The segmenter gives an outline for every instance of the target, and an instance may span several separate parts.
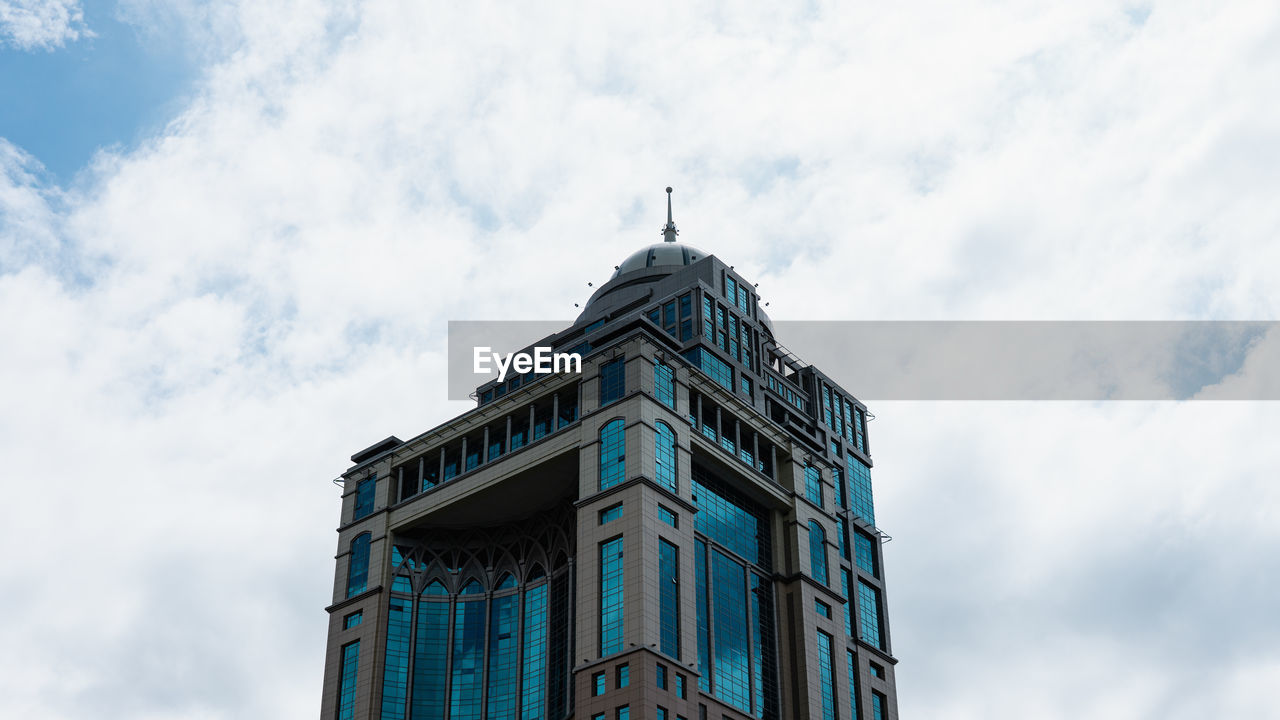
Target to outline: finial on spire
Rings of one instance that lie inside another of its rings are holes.
[[[676,236],[679,232],[673,220],[672,213],[671,197],[672,189],[669,185],[666,189],[668,196],[668,218],[667,223],[662,229],[664,236],[664,242],[676,242]]]

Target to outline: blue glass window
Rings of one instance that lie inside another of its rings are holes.
[[[603,657],[621,651],[623,646],[624,593],[623,538],[619,537],[600,544],[600,656]]]
[[[868,467],[854,457],[853,453],[847,453],[846,462],[850,492],[850,509],[870,525],[875,526],[874,507],[871,481]]]
[[[712,476],[699,465],[693,465],[692,488],[695,504],[699,511],[694,517],[696,531],[721,544],[764,570],[771,569],[769,542],[769,529],[767,517],[756,505]]]
[[[444,717],[446,708],[447,648],[449,629],[449,611],[448,592],[440,582],[434,580],[423,590],[422,599],[418,604],[417,625],[414,653],[412,704],[412,717]]]
[[[726,275],[725,282],[725,296],[731,304],[736,304],[737,296],[737,284],[733,278]]]
[[[848,569],[842,567],[841,572],[842,586],[841,590],[846,595],[847,601],[843,606],[845,632],[849,637],[853,637],[851,611],[851,607],[854,596],[852,590],[850,573]]]
[[[357,487],[353,517],[353,521],[358,520],[372,513],[374,508],[376,485],[376,474],[359,482]]]
[[[603,525],[614,520],[621,518],[623,515],[623,503],[617,503],[599,511],[599,524]]]
[[[599,461],[599,489],[603,491],[620,483],[625,479],[625,421],[620,418],[609,422],[600,430]]]
[[[809,537],[811,560],[811,568],[814,578],[824,585],[829,585],[826,553],[825,534],[820,524],[815,520],[809,520]]]
[[[348,598],[365,591],[367,587],[371,533],[363,533],[351,541],[348,569],[347,594]]]
[[[820,600],[815,599],[814,603],[815,611],[822,616],[829,619],[831,616],[831,610],[830,606]]]
[[[515,720],[517,704],[517,681],[518,677],[517,662],[518,651],[517,642],[517,621],[519,605],[518,594],[512,593],[495,597],[491,600],[488,657],[488,679],[485,717],[494,720]]]
[[[616,668],[616,688],[621,689],[627,687],[629,684],[629,665],[624,664]]]
[[[855,414],[854,425],[856,432],[856,446],[861,451],[866,452],[864,435],[865,413],[859,409],[855,409]]]
[[[807,464],[804,469],[806,498],[811,502],[823,508],[823,497],[822,484],[820,472],[816,467]]]
[[[709,297],[703,296],[703,329],[705,338],[710,341],[714,342],[714,326],[712,318],[712,304]]]
[[[616,713],[615,714],[616,720],[629,720],[629,706],[624,705],[616,709]]]
[[[338,720],[353,720],[354,712],[360,641],[357,640],[342,647],[339,674],[340,679],[337,716]]]
[[[883,649],[879,611],[879,591],[864,581],[858,580],[858,611],[860,623],[861,639],[875,647]]]
[[[709,587],[707,575],[707,544],[701,540],[695,540],[696,611],[698,650],[699,688],[710,693],[710,628]]]
[[[483,596],[467,599],[459,596],[454,615],[453,653],[451,674],[450,717],[455,720],[480,720],[482,709],[481,701],[483,692],[483,664],[485,651],[486,603]],[[475,581],[463,589],[463,594],[484,592]]]
[[[350,629],[359,625],[362,623],[362,611],[356,611],[345,616],[343,622],[343,630]]]
[[[412,600],[394,596],[390,598],[384,670],[384,679],[381,716],[383,720],[404,720],[406,713],[412,608]]]
[[[625,359],[621,358],[604,364],[600,368],[600,383],[599,387],[600,399],[599,405],[603,406],[620,399],[625,395]]]
[[[655,679],[658,689],[667,690],[667,670],[666,666],[660,663],[655,663]]]
[[[712,567],[712,602],[715,631],[713,639],[713,675],[717,697],[733,706],[746,712],[751,712],[750,698],[751,679],[748,666],[749,645],[746,580],[744,568],[741,564],[718,551],[711,553]]]
[[[776,665],[773,652],[772,599],[768,580],[762,581],[755,568],[767,569],[769,562],[768,521],[757,506],[730,489],[700,466],[694,465],[692,482],[695,502],[700,510],[695,516],[695,530],[747,558],[755,567],[746,567],[740,559],[710,547],[700,538],[695,538],[695,589],[697,612],[698,665],[701,675],[698,686],[730,705],[759,717],[770,718],[777,691]]]
[[[676,438],[674,431],[665,422],[659,421],[655,423],[655,454],[656,466],[655,470],[657,483],[672,491],[677,493]]]
[[[823,631],[817,631],[820,691],[822,720],[836,720],[836,707],[834,685],[833,648],[832,637]]]
[[[748,572],[750,590],[748,597],[752,621],[752,635],[753,683],[755,691],[756,717],[764,717],[773,713],[765,711],[769,705],[766,701],[765,686],[766,680],[772,685],[777,681],[772,650],[765,652],[765,637],[773,637],[771,596],[769,583],[754,572]],[[771,693],[777,693],[774,687]]]
[[[886,703],[886,697],[878,692],[872,691],[872,706],[873,720],[884,720],[884,710]]]
[[[861,532],[856,532],[854,536],[856,560],[857,566],[874,577],[878,577],[874,545],[872,539],[868,536]]]
[[[842,472],[837,466],[832,469],[832,476],[835,489],[835,502],[838,507],[843,508],[847,507],[847,498],[845,490],[845,485]]]
[[[678,673],[676,674],[675,691],[678,698],[686,699],[685,681],[685,675]]]
[[[862,716],[859,687],[857,680],[855,653],[851,650],[846,650],[847,662],[847,667],[851,697],[851,704],[853,708],[854,717],[861,720]]]
[[[659,579],[662,584],[660,590],[660,652],[680,660],[680,612],[679,589],[679,567],[678,548],[667,540],[659,538]]]
[[[658,513],[659,519],[674,528],[678,526],[678,519],[676,513],[662,505],[658,505]]]
[[[657,706],[656,711],[655,720],[667,720],[667,710],[661,706]]]
[[[657,400],[675,410],[675,394],[674,371],[670,366],[658,362],[654,367],[654,374],[655,396]]]
[[[607,691],[606,675],[604,672],[600,672],[593,675],[593,695],[598,696],[602,695]]]
[[[706,374],[723,387],[731,392],[735,390],[733,379],[733,371],[728,364],[715,355],[700,348],[695,348],[683,354],[694,365],[698,367]]]
[[[540,720],[544,719],[547,654],[547,587],[545,583],[526,590],[524,614],[524,649],[522,693],[522,720]]]
[[[847,520],[843,517],[838,518],[838,547],[840,556],[846,559],[850,558],[847,544]]]

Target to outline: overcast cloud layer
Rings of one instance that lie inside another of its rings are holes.
[[[131,0],[117,9],[146,34],[187,45],[205,67],[190,100],[163,130],[135,147],[106,148],[65,187],[24,149],[0,137],[0,450],[7,466],[6,562],[0,566],[0,716],[32,718],[315,718],[318,710],[340,491],[331,484],[352,452],[392,433],[409,438],[468,407],[445,401],[445,330],[448,319],[567,319],[626,254],[657,239],[670,183],[682,240],[716,254],[756,281],[774,319],[1277,320],[1280,297],[1280,7],[1273,3],[927,3],[889,7],[823,3],[755,10],[735,4],[525,5],[325,2],[159,3]],[[1279,718],[1273,690],[1280,685],[1279,408],[1276,403],[883,403],[871,428],[879,520],[894,539],[885,552],[902,717],[932,720]],[[42,53],[78,38],[78,4],[0,2],[0,41]],[[1266,336],[1222,384],[1253,382],[1252,370],[1280,360],[1280,337]],[[10,19],[16,7],[66,10],[33,30]]]

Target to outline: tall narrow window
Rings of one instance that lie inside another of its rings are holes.
[[[874,542],[869,536],[859,531],[854,534],[856,562],[858,567],[874,577],[878,577],[877,565],[875,555]]]
[[[654,366],[654,374],[655,396],[657,400],[675,410],[675,395],[674,372],[670,366],[657,362]]]
[[[879,649],[884,649],[882,640],[879,607],[880,603],[878,590],[860,579],[858,583],[858,610],[860,625],[861,639]]]
[[[696,619],[697,624],[699,687],[702,691],[710,692],[710,627],[709,586],[706,557],[707,545],[701,540],[695,540]]]
[[[600,398],[599,404],[603,406],[620,399],[625,395],[625,359],[620,358],[604,364],[600,368],[600,384],[599,388]]]
[[[351,541],[348,568],[347,595],[348,598],[365,591],[367,587],[371,533],[363,533]]]
[[[851,650],[846,650],[849,681],[851,700],[855,720],[861,720],[862,716],[861,698],[857,678],[855,653]]]
[[[846,461],[850,498],[850,510],[870,525],[875,525],[874,508],[871,480],[868,467],[854,457],[853,453],[846,453]]]
[[[519,596],[515,593],[495,596],[491,601],[488,645],[488,678],[486,698],[486,718],[514,720],[517,706],[517,637],[517,622],[519,607]],[[515,586],[512,576],[508,575],[509,587]]]
[[[602,491],[620,483],[625,479],[625,421],[620,418],[611,421],[602,427],[600,434],[599,457],[599,487]]]
[[[406,716],[412,608],[412,599],[392,596],[389,602],[388,626],[384,668],[384,678],[381,720],[403,720]]]
[[[428,584],[421,594],[417,612],[417,632],[415,640],[412,698],[412,717],[443,717],[446,711],[447,649],[448,643],[450,603],[447,589],[437,580]]]
[[[544,719],[547,654],[547,584],[543,583],[526,591],[524,613],[524,650],[522,694],[522,717],[526,720],[540,720]]]
[[[480,720],[482,708],[483,679],[486,627],[486,603],[482,587],[473,579],[462,590],[458,597],[454,614],[453,652],[451,670],[450,718],[461,720]]]
[[[873,690],[872,695],[872,708],[873,720],[884,720],[885,714],[886,696]]]
[[[847,507],[847,498],[845,490],[845,485],[842,472],[837,466],[832,469],[832,477],[835,490],[835,502],[838,507],[843,508]]]
[[[834,683],[833,648],[832,637],[823,631],[817,630],[817,642],[820,683],[821,715],[822,720],[836,720],[836,707]]]
[[[655,444],[656,479],[659,484],[673,492],[677,492],[676,443],[675,432],[665,423],[659,420],[655,425]]]
[[[749,625],[745,567],[717,549],[711,552],[712,609],[715,626],[712,645],[713,657],[712,665],[716,696],[744,712],[750,712],[752,675],[749,670]]]
[[[825,533],[820,524],[815,520],[809,520],[809,535],[812,573],[815,578],[824,585],[829,585],[825,539]]]
[[[810,501],[820,507],[823,507],[823,498],[822,485],[820,471],[815,467],[811,465],[806,465],[804,469],[806,498]]]
[[[680,659],[680,630],[679,567],[678,548],[667,540],[659,538],[659,545],[660,619],[660,652],[678,660]]]
[[[337,716],[338,720],[353,720],[354,714],[356,687],[360,642],[357,640],[342,647],[340,668],[339,672],[340,684]]]
[[[600,544],[600,634],[599,641],[601,657],[621,651],[623,643],[624,583],[623,556],[623,538],[619,537]]]
[[[353,521],[358,520],[372,513],[374,506],[376,487],[376,474],[358,482],[353,517]]]
[[[846,601],[843,606],[844,614],[844,624],[846,633],[849,637],[853,637],[851,610],[851,606],[854,598],[851,585],[850,573],[848,569],[841,567],[841,573],[842,585],[841,590],[846,596]]]

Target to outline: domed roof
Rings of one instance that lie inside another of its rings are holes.
[[[647,268],[676,267],[691,265],[706,256],[705,252],[691,246],[675,242],[660,242],[634,252],[619,265],[612,278],[616,278],[630,272]]]

